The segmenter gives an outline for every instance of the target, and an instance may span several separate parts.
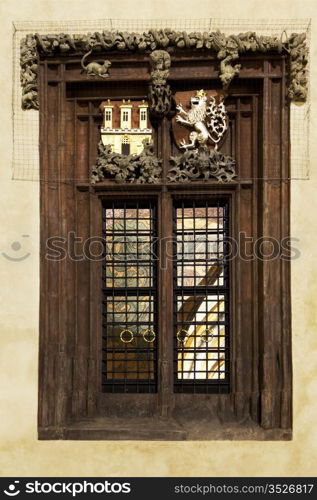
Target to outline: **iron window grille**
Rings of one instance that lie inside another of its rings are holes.
[[[104,392],[151,393],[157,390],[157,367],[156,270],[156,209],[154,201],[141,203],[103,203],[103,234],[105,250],[103,269],[103,349],[102,387]]]
[[[174,288],[174,392],[207,393],[220,393],[229,392],[229,283],[228,238],[229,227],[228,204],[222,201],[178,201],[174,205]]]

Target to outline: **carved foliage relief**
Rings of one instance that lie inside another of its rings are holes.
[[[250,32],[227,36],[219,32],[202,33],[196,32],[191,33],[179,32],[167,28],[163,30],[150,30],[141,34],[133,33],[108,31],[89,33],[85,35],[53,34],[48,35],[28,34],[21,42],[21,65],[22,109],[38,109],[37,88],[37,74],[38,54],[54,55],[85,54],[90,51],[95,55],[107,51],[135,51],[152,53],[151,61],[152,71],[152,88],[150,88],[150,101],[153,97],[154,109],[159,103],[159,109],[167,109],[169,97],[167,81],[169,67],[168,56],[160,55],[159,51],[166,54],[168,49],[185,49],[207,50],[215,53],[220,63],[219,77],[224,88],[228,87],[234,76],[239,73],[240,67],[238,60],[241,55],[249,52],[258,53],[272,52],[290,54],[290,75],[288,91],[289,98],[296,101],[304,101],[307,96],[307,76],[308,50],[305,33],[299,34],[295,33],[282,42],[282,37],[272,36],[259,36],[254,32]],[[107,75],[110,61],[106,61],[105,69],[94,67],[93,72],[100,72],[100,76]],[[153,83],[158,80],[165,83]],[[156,50],[158,54],[153,55]]]
[[[205,181],[211,179],[220,182],[229,182],[235,180],[236,176],[235,167],[235,162],[231,157],[224,155],[218,151],[218,146],[228,127],[228,117],[222,97],[217,100],[214,96],[208,96],[202,89],[190,98],[190,108],[187,112],[180,103],[177,107],[176,122],[184,128],[184,134],[187,127],[190,131],[188,143],[183,139],[178,146],[184,153],[170,158],[170,166],[167,178],[167,182],[190,182],[200,180]],[[92,184],[111,178],[120,183],[148,183],[152,184],[161,182],[162,161],[155,157],[152,141],[143,140],[143,151],[139,154],[121,154],[111,148],[110,144],[99,143],[97,161],[92,172]],[[128,140],[128,128],[124,137]],[[118,135],[122,132],[118,130]]]
[[[156,50],[150,53],[151,75],[151,82],[149,86],[149,94],[150,110],[152,115],[160,117],[166,115],[170,112],[172,104],[172,93],[169,85],[167,81],[171,64],[171,56],[166,50]]]
[[[162,167],[162,161],[155,157],[152,143],[145,140],[143,141],[144,149],[139,155],[126,155],[112,152],[111,147],[100,142],[98,146],[98,154],[96,164],[93,168],[92,173],[91,182],[94,184],[109,178],[113,178],[118,183],[144,183],[155,184],[160,182]]]
[[[170,166],[167,178],[168,182],[187,182],[212,179],[221,182],[230,182],[236,180],[235,159],[218,152],[218,144],[222,139],[228,127],[228,122],[224,102],[206,94],[203,90],[197,91],[191,98],[189,110],[185,110],[181,105],[173,106],[172,90],[168,81],[172,62],[171,54],[174,49],[195,49],[215,52],[219,61],[219,75],[223,88],[227,89],[231,81],[240,72],[239,56],[248,52],[260,53],[271,52],[289,54],[289,77],[288,95],[291,100],[304,101],[307,96],[307,74],[308,52],[305,34],[293,34],[283,42],[281,37],[257,36],[255,32],[250,32],[227,36],[219,32],[203,33],[189,33],[165,30],[151,30],[142,34],[106,31],[80,35],[59,34],[55,35],[27,35],[21,42],[21,67],[22,109],[39,109],[37,72],[39,55],[82,55],[81,61],[82,71],[87,77],[104,79],[111,77],[111,51],[136,51],[148,53],[149,66],[148,109],[151,117],[158,120],[176,113],[176,122],[189,130],[188,142],[184,139],[177,144],[182,154],[170,157]],[[93,167],[91,181],[95,183],[111,178],[120,183],[157,183],[161,181],[162,161],[155,156],[152,141],[143,141],[143,151],[137,154],[119,154],[100,141],[96,165]],[[106,51],[110,59],[100,58]],[[90,56],[95,59],[87,61]]]

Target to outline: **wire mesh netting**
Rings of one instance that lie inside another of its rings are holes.
[[[20,65],[20,45],[21,39],[30,33],[49,34],[63,33],[78,34],[106,30],[123,30],[131,32],[142,32],[154,28],[168,28],[184,31],[214,31],[219,30],[227,35],[250,31],[254,31],[261,35],[270,35],[281,36],[284,31],[288,37],[293,32],[306,32],[308,47],[310,43],[310,19],[290,19],[279,20],[273,19],[245,20],[231,19],[203,18],[205,19],[117,19],[59,21],[49,21],[37,22],[33,21],[15,22],[13,27],[13,147],[12,176],[14,180],[26,180],[35,181],[39,180],[39,111],[32,110],[22,111],[21,106]],[[309,122],[310,96],[308,91],[308,98],[306,102],[300,105],[291,104],[291,179],[309,179]]]

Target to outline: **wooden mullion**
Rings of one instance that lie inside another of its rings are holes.
[[[158,237],[160,244],[158,268],[159,283],[158,298],[159,324],[160,337],[159,340],[159,371],[159,409],[160,415],[166,417],[172,411],[173,391],[173,290],[173,265],[172,256],[173,252],[172,237],[172,199],[167,190],[163,188],[159,201],[159,230]]]

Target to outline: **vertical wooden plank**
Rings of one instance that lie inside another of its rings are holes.
[[[240,145],[241,157],[243,160],[239,165],[239,176],[241,180],[249,180],[252,176],[252,127],[252,117],[251,113],[241,111],[239,120],[240,126]]]
[[[237,209],[233,215],[237,220],[237,228],[235,237],[238,253],[235,259],[236,266],[237,302],[236,326],[238,330],[234,330],[235,356],[235,388],[234,399],[237,418],[242,419],[250,417],[252,405],[252,382],[253,378],[252,351],[254,331],[252,317],[253,294],[252,285],[252,258],[247,257],[251,247],[246,248],[246,240],[253,237],[252,216],[252,194],[253,186],[238,185],[236,196]],[[246,105],[245,98],[237,98],[236,129],[236,155],[238,172],[240,181],[252,179],[252,149],[253,145],[251,123],[252,113],[245,111]]]
[[[158,271],[158,329],[159,333],[158,354],[158,389],[159,397],[158,401],[159,409],[159,414],[164,417],[171,414],[173,397],[173,284],[173,264],[172,259],[173,251],[172,236],[173,232],[172,215],[172,199],[166,188],[166,177],[169,167],[169,159],[171,151],[170,132],[170,122],[165,116],[158,125],[158,150],[163,162],[162,183],[164,186],[158,199],[158,235],[159,243],[158,247],[159,251]]]
[[[57,302],[58,306],[58,311],[57,316],[58,320],[57,331],[58,338],[56,362],[56,376],[57,385],[55,406],[56,424],[58,427],[64,424],[66,419],[66,393],[67,389],[66,380],[67,359],[66,346],[68,335],[66,323],[67,321],[67,309],[65,306],[65,288],[67,277],[69,257],[66,254],[66,258],[62,258],[57,261],[57,265],[56,274],[58,278]],[[59,73],[61,80],[58,86],[57,109],[57,142],[58,150],[56,156],[56,165],[57,181],[56,188],[58,200],[58,209],[56,215],[56,225],[58,229],[57,237],[67,239],[67,227],[65,215],[65,206],[66,202],[64,178],[65,174],[65,160],[64,156],[65,146],[65,93],[64,72],[64,64],[59,65]]]
[[[61,288],[60,292],[61,302],[61,315],[60,320],[63,331],[63,348],[61,354],[64,366],[62,372],[62,380],[65,410],[64,411],[64,420],[69,420],[71,416],[72,383],[72,359],[75,343],[75,328],[74,330],[76,308],[75,297],[75,263],[73,259],[72,244],[72,235],[74,231],[75,223],[75,190],[74,186],[75,168],[74,145],[75,134],[74,133],[74,101],[66,100],[65,89],[63,95],[65,119],[64,128],[64,152],[61,172],[62,180],[60,185],[61,193],[61,234],[67,242],[67,254],[65,259],[61,263]]]
[[[90,262],[90,323],[89,330],[90,334],[89,343],[88,390],[87,398],[88,402],[87,412],[89,416],[95,415],[97,411],[99,398],[101,391],[101,379],[102,339],[101,303],[102,299],[101,291],[102,287],[102,262],[98,257],[98,252],[100,247],[102,234],[102,209],[101,200],[93,191],[90,195],[90,238],[98,241],[95,252],[96,258]]]
[[[89,264],[90,277],[89,290],[89,329],[88,333],[89,337],[89,349],[87,349],[87,414],[91,416],[96,414],[98,397],[98,392],[100,392],[101,366],[101,339],[102,335],[101,320],[101,278],[102,274],[101,269],[102,246],[101,242],[102,228],[102,221],[101,200],[90,189],[89,194],[89,236],[91,243],[91,254]],[[89,144],[88,179],[90,178],[92,165],[95,160],[99,138],[98,129],[96,119],[93,115],[95,109],[90,100],[89,105],[90,118],[89,116]],[[99,377],[97,372],[99,367]],[[98,257],[99,251],[101,256]]]
[[[239,273],[240,289],[242,294],[241,299],[241,315],[240,319],[241,345],[241,350],[238,359],[239,387],[238,394],[243,393],[239,399],[241,406],[240,411],[242,415],[249,416],[250,412],[252,388],[252,344],[253,332],[252,309],[253,298],[252,287],[252,261],[244,253],[244,248],[240,247],[240,258]],[[243,187],[240,192],[240,213],[239,213],[241,240],[242,242],[244,237],[248,238],[252,237],[252,214],[251,210],[252,204],[252,193],[250,189]]]
[[[252,262],[252,326],[253,331],[252,342],[252,384],[251,407],[251,417],[255,422],[259,422],[259,341],[258,337],[259,319],[258,306],[259,300],[258,293],[259,289],[258,272],[258,259],[254,258]],[[251,176],[253,180],[252,193],[252,231],[253,243],[258,239],[258,190],[259,166],[258,148],[259,122],[258,114],[259,110],[258,101],[258,96],[253,96],[252,101],[252,159]]]
[[[87,182],[88,178],[88,163],[89,155],[88,151],[89,145],[88,139],[89,127],[89,123],[87,119],[82,119],[76,118],[76,148],[75,152],[76,156],[76,170],[75,179],[78,183],[83,182]]]
[[[87,415],[87,397],[88,385],[89,359],[90,325],[90,262],[89,258],[90,230],[90,195],[89,191],[81,191],[76,188],[76,236],[78,243],[76,249],[76,345],[73,363],[74,391],[73,389],[73,416],[82,417]],[[88,181],[89,173],[89,162],[91,146],[89,146],[91,138],[91,116],[87,121],[77,120],[76,129],[77,134],[76,141],[76,145],[77,149],[76,154],[77,161],[76,166],[75,183]]]
[[[261,323],[260,343],[261,357],[261,423],[264,428],[274,428],[280,426],[281,408],[281,391],[283,375],[282,366],[282,298],[283,284],[281,280],[281,260],[278,255],[275,259],[265,259],[260,263],[261,273],[261,315],[260,319]],[[276,246],[280,244],[283,224],[281,218],[282,211],[281,198],[282,175],[281,162],[281,102],[282,84],[281,80],[273,80],[267,76],[264,83],[263,109],[270,112],[264,113],[263,134],[263,142],[264,152],[263,157],[262,176],[265,180],[261,182],[262,200],[262,214],[260,214],[261,233],[264,238],[274,239]],[[267,73],[269,73],[269,63],[267,62]],[[266,251],[270,249],[267,244]]]
[[[268,278],[266,270],[262,262],[259,266],[260,272],[260,312],[259,335],[260,361],[261,407],[261,425],[265,428],[270,428],[273,426],[272,403],[272,393],[274,376],[270,376],[270,361],[272,358],[272,344],[270,318],[267,318],[267,313],[264,302],[266,297],[264,287],[267,289],[267,282]],[[261,177],[260,185],[261,189],[262,202],[260,206],[259,217],[260,231],[259,235],[263,235],[267,228],[265,226],[265,218],[263,211],[267,203],[266,185],[263,179],[267,172],[270,162],[270,145],[271,133],[270,126],[271,124],[270,113],[267,112],[263,114],[263,145]],[[263,111],[270,109],[271,101],[271,89],[269,77],[265,76],[263,83],[263,98],[262,107]],[[265,72],[268,73],[268,62],[264,62]]]
[[[60,340],[59,333],[59,264],[58,260],[51,260],[44,271],[47,272],[47,294],[45,299],[47,302],[47,335],[44,348],[45,356],[47,380],[46,394],[47,402],[47,416],[46,425],[56,425],[58,418],[56,411],[56,401],[58,389],[58,380],[56,376],[57,369],[56,368]],[[47,136],[50,139],[48,144],[47,185],[47,203],[45,215],[47,219],[47,233],[44,238],[44,259],[46,259],[46,242],[49,237],[59,236],[59,205],[58,180],[58,169],[56,159],[58,152],[58,140],[59,88],[58,84],[51,84],[47,86]]]
[[[244,413],[244,378],[243,373],[244,369],[242,357],[243,341],[242,318],[243,310],[242,295],[241,272],[241,260],[238,255],[234,262],[235,272],[235,318],[236,322],[231,344],[232,348],[232,360],[234,373],[232,375],[232,389],[234,410],[238,419],[243,417]],[[240,172],[241,164],[243,160],[241,156],[240,143],[240,98],[236,99],[236,110],[237,108],[235,127],[235,140],[236,148],[235,155],[238,172]],[[234,217],[235,223],[235,228],[234,237],[237,242],[241,228],[241,193],[242,189],[240,183],[237,187],[235,202],[235,214],[238,214],[238,217]]]
[[[283,375],[282,379],[281,410],[281,422],[280,424],[282,428],[292,428],[292,366],[291,323],[291,299],[290,276],[291,266],[290,261],[285,258],[281,262],[282,305],[282,359],[281,359]],[[282,229],[281,238],[287,238],[291,235],[290,218],[290,151],[289,130],[290,110],[285,91],[286,87],[286,61],[284,57],[283,62],[283,71],[281,101],[281,137],[282,141],[281,154],[281,169],[283,181],[281,188],[281,213]]]
[[[40,312],[39,323],[40,327],[39,344],[39,376],[38,399],[38,427],[44,427],[49,425],[48,402],[48,397],[47,390],[48,382],[46,344],[47,346],[48,316],[48,283],[47,279],[48,263],[45,257],[46,240],[48,235],[47,207],[48,189],[48,154],[47,129],[48,123],[46,119],[48,112],[47,88],[45,78],[45,66],[42,62],[39,66],[38,80],[39,78],[39,99],[40,101],[39,114],[40,125],[39,130],[39,141],[41,145],[40,152]]]

